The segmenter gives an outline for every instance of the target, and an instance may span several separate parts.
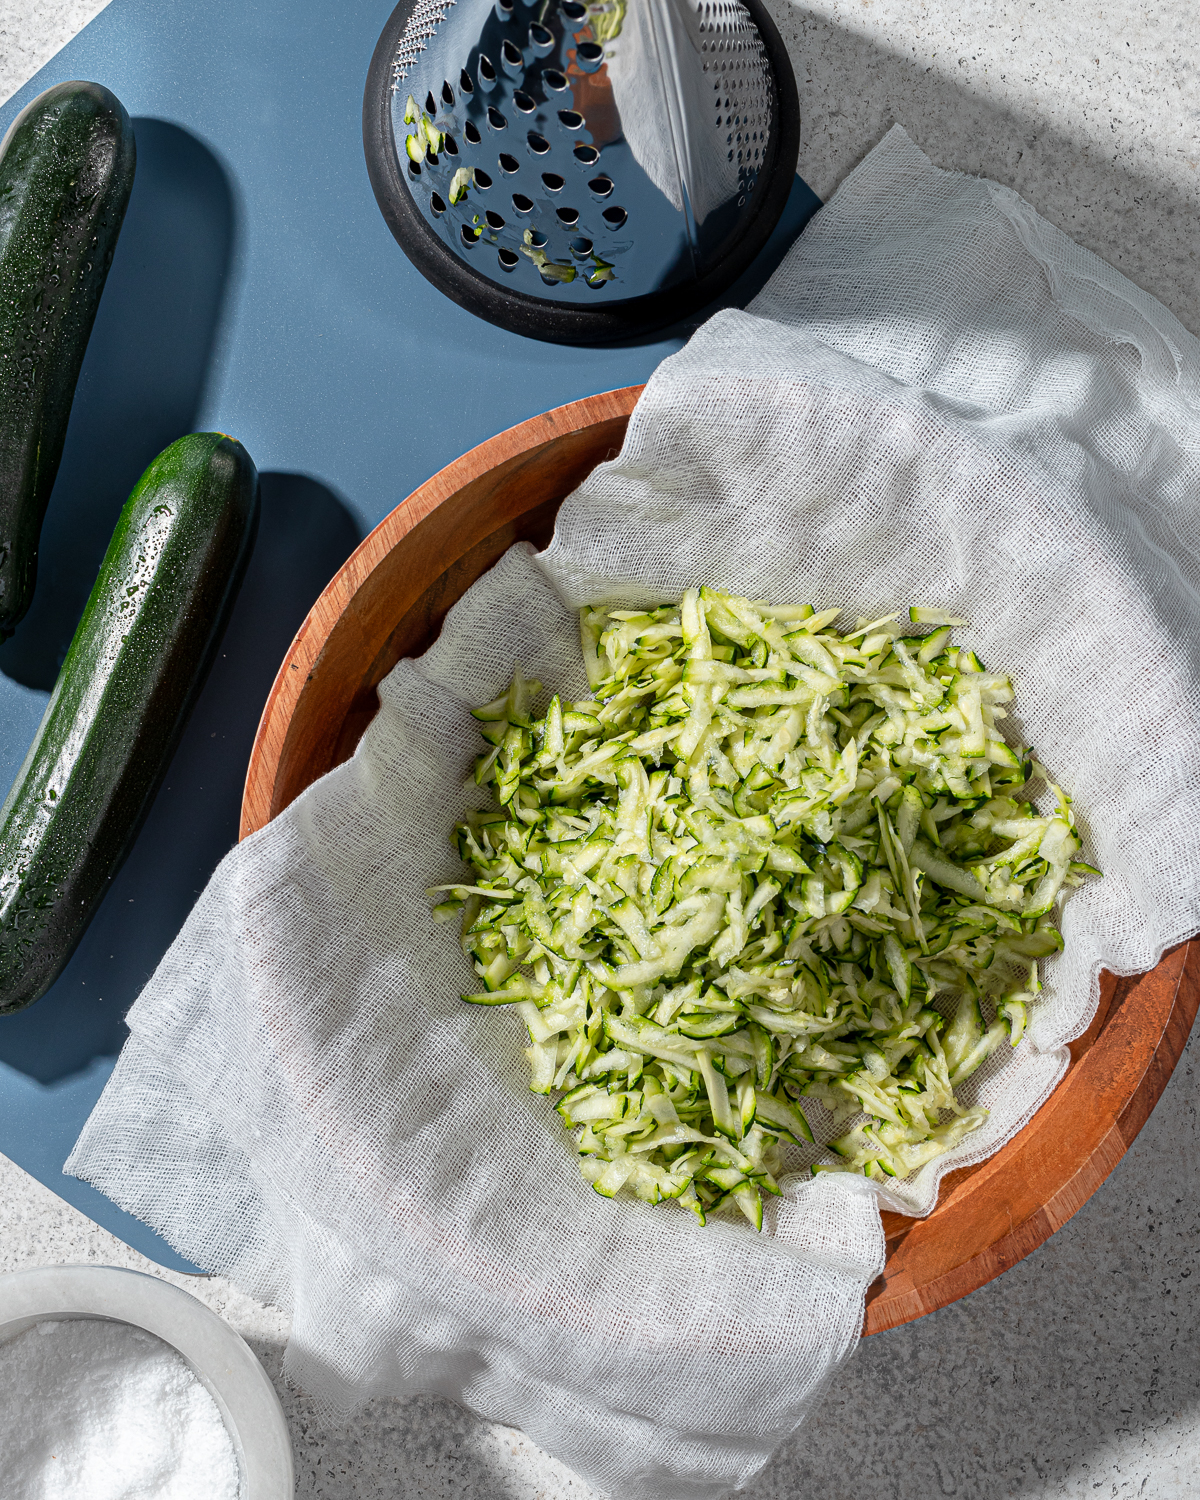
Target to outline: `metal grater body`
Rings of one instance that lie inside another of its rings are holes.
[[[449,4],[418,0],[399,38],[392,66],[391,128],[404,180],[419,212],[447,249],[479,275],[518,291],[568,304],[651,296],[697,281],[717,265],[755,207],[755,189],[777,111],[771,69],[758,31],[741,0],[557,0],[450,0]],[[415,137],[440,149],[417,151],[408,145]]]

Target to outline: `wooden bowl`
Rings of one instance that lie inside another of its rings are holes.
[[[262,827],[315,780],[350,756],[378,706],[376,686],[401,657],[420,654],[433,642],[452,603],[518,539],[546,545],[561,501],[599,463],[617,453],[641,387],[630,387],[563,406],[500,434],[443,469],[388,515],[351,556],[318,600],[293,641],[266,703],[251,757],[241,813],[242,838]],[[1027,1255],[1072,1216],[1110,1174],[1148,1117],[1184,1048],[1200,999],[1200,939],[1172,949],[1150,974],[1119,980],[1103,975],[1099,1010],[1087,1033],[1070,1046],[1070,1070],[1031,1123],[986,1162],[946,1175],[936,1209],[924,1221],[884,1212],[888,1252],[885,1270],[866,1295],[866,1333],[902,1324],[964,1296]]]

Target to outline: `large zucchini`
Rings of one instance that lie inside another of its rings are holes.
[[[132,123],[117,97],[97,83],[67,82],[45,91],[18,115],[0,147],[0,641],[26,613],[33,596],[40,531],[62,452],[76,383],[127,206],[136,166]]]
[[[258,471],[240,442],[208,432],[179,439],[152,463],[127,501],[35,738],[0,815],[0,1013],[18,1010],[40,998],[64,967],[137,835],[214,655],[251,550],[258,506]]]

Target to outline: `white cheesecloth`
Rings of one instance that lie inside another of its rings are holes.
[[[584,695],[574,609],[583,602],[664,602],[703,582],[778,602],[806,600],[873,617],[912,601],[968,615],[961,637],[1016,680],[1016,728],[1074,798],[1087,857],[1106,871],[1065,902],[1066,953],[1045,965],[1046,988],[1023,1046],[996,1054],[962,1092],[992,1109],[984,1129],[886,1196],[892,1206],[927,1213],[943,1171],[995,1151],[1049,1095],[1096,1006],[1098,971],[1141,972],[1200,925],[1200,343],[1154,300],[1050,226],[1007,188],[937,169],[895,128],[816,216],[750,310],[719,313],[656,372],[632,418],[623,450],[566,501],[545,555],[517,546],[452,610],[438,641],[419,661],[402,661],[381,687],[382,707],[355,756],[227,856],[128,1018],[132,1036],[67,1165],[196,1261],[293,1314],[286,1372],[334,1412],[379,1395],[433,1390],[524,1430],[595,1485],[625,1500],[713,1497],[748,1481],[810,1408],[859,1335],[865,1290],[883,1265],[878,1190],[859,1177],[793,1175],[758,1236],[743,1222],[698,1224],[684,1211],[596,1197],[548,1100],[531,1094],[517,1017],[460,1004],[473,980],[451,928],[431,924],[425,888],[459,873],[448,843],[478,739],[467,708],[503,690],[515,663],[548,685]]]

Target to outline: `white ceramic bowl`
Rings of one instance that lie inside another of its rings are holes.
[[[240,1468],[239,1500],[293,1500],[294,1470],[286,1421],[276,1391],[249,1346],[229,1325],[190,1294],[160,1279],[130,1270],[92,1265],[57,1265],[0,1275],[0,1344],[45,1319],[88,1318],[122,1322],[150,1332],[175,1349],[189,1363],[215,1401],[230,1434]]]

